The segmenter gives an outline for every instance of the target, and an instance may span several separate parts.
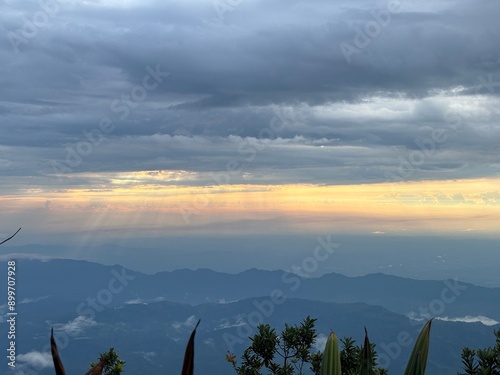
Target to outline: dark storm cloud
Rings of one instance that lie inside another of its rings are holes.
[[[428,146],[424,159],[406,179],[450,177],[498,176],[498,143],[500,136],[498,104],[500,55],[498,47],[500,3],[493,1],[458,2],[398,1],[344,2],[258,1],[246,0],[218,9],[216,1],[122,2],[47,1],[44,7],[35,1],[17,2],[4,0],[0,17],[0,58],[2,62],[0,101],[0,170],[2,191],[12,190],[17,181],[24,186],[28,176],[36,176],[34,184],[60,186],[62,180],[55,178],[54,162],[65,167],[63,183],[85,184],[83,176],[69,181],[66,177],[76,173],[158,169],[185,170],[200,173],[197,184],[209,183],[205,174],[226,169],[227,161],[236,160],[244,170],[233,182],[302,182],[335,183],[383,181],[412,156],[411,152]],[[99,141],[69,166],[68,153],[77,152],[78,145],[92,140],[86,134]],[[264,145],[263,138],[271,138],[249,163],[251,145],[244,154],[244,144]],[[446,142],[432,140],[437,128],[447,133]],[[276,131],[270,124],[285,109],[278,121],[285,124]],[[102,121],[112,121],[112,130],[102,133]],[[153,70],[163,74],[155,81]]]

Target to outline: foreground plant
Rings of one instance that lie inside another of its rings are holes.
[[[99,362],[95,363],[91,362],[91,369],[84,374],[86,375],[120,375],[124,370],[124,366],[125,362],[119,358],[113,347],[107,353],[100,353]],[[195,334],[200,321],[199,319],[191,335],[186,348],[182,371],[182,375],[193,375],[194,367],[194,344]],[[52,328],[50,340],[51,348],[51,352],[56,375],[66,375],[66,373],[58,351]]]
[[[388,370],[378,367],[377,356],[374,344],[370,343],[366,328],[365,329],[365,337],[363,346],[356,346],[354,340],[349,337],[340,340],[344,347],[340,351],[338,339],[334,332],[331,332],[326,343],[322,362],[320,375],[386,375]]]
[[[114,348],[110,348],[108,352],[100,354],[99,359],[97,363],[91,361],[91,369],[85,375],[97,375],[101,374],[108,375],[117,375],[121,374],[124,370],[125,361],[121,360],[116,352]]]
[[[332,331],[329,335],[325,346],[321,368],[320,375],[341,375],[341,352],[340,352],[338,339],[335,333]]]
[[[194,369],[194,341],[197,328],[200,323],[201,320],[199,320],[196,325],[191,335],[186,348],[183,365],[182,371],[182,375],[193,375]]]
[[[376,354],[372,345],[369,341],[367,332],[365,328],[365,338],[363,347],[360,351],[359,360],[357,364],[353,359],[351,366],[355,368],[346,369],[342,368],[341,355],[336,335],[332,332],[329,337],[326,343],[320,375],[333,375],[356,374],[362,375],[383,374],[388,374],[385,369],[376,368]],[[416,341],[405,371],[404,375],[424,375],[427,361],[430,337],[431,319],[423,327]]]
[[[498,329],[494,331],[495,339],[495,346],[476,350],[464,347],[461,354],[463,371],[457,375],[481,375],[483,374],[500,375],[500,329]]]
[[[51,345],[51,352],[55,370],[56,375],[66,375],[65,370],[59,355],[58,349],[55,340],[53,333],[53,328],[51,331],[50,343]]]
[[[303,374],[304,369],[308,366],[316,374],[318,374],[321,358],[317,353],[313,353],[312,349],[317,337],[316,331],[314,327],[317,319],[312,319],[308,315],[300,325],[285,325],[285,329],[278,335],[275,329],[266,324],[260,324],[257,328],[257,333],[249,339],[253,342],[244,352],[242,356],[242,364],[238,366],[235,355],[231,353],[226,354],[226,360],[230,362],[238,375],[256,374],[260,374],[262,370],[266,369],[272,374],[292,375],[296,373]]]
[[[404,375],[423,375],[425,372],[427,360],[430,341],[430,331],[431,327],[432,319],[425,324],[420,333],[415,344],[411,355],[405,371]]]
[[[327,340],[324,353],[313,351],[316,336],[315,323],[317,319],[313,319],[308,316],[299,326],[293,326],[285,325],[285,330],[279,335],[268,325],[258,325],[256,334],[249,339],[253,342],[243,353],[241,357],[241,365],[238,365],[235,354],[228,352],[225,359],[233,366],[237,375],[254,375],[263,374],[266,369],[270,374],[283,375],[301,375],[307,373],[307,367],[314,375],[382,375],[387,373],[385,369],[378,367],[375,345],[370,343],[366,334],[364,346],[355,345],[355,341],[349,337],[339,341],[343,346],[342,351],[336,333],[331,332]]]

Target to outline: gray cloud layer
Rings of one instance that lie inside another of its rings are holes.
[[[0,190],[6,192],[34,185],[53,189],[86,184],[86,178],[76,173],[148,170],[182,170],[197,173],[197,178],[171,183],[190,184],[211,183],[208,174],[226,170],[228,161],[242,168],[230,182],[261,183],[300,182],[323,183],[350,183],[413,179],[496,177],[499,171],[500,107],[500,53],[498,49],[500,3],[496,1],[371,1],[354,3],[346,1],[170,1],[166,2],[47,0],[42,7],[37,1],[3,1],[0,22],[2,71],[0,75]]]

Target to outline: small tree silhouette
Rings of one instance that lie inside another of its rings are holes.
[[[123,372],[124,368],[125,361],[121,360],[116,352],[114,348],[110,348],[108,352],[100,354],[98,363],[91,362],[91,369],[85,375],[98,375],[102,374],[107,375],[119,375]]]

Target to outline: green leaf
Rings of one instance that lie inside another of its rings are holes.
[[[332,331],[329,336],[325,347],[321,369],[320,375],[341,375],[341,364],[339,344],[336,334]]]
[[[420,333],[416,341],[411,355],[405,371],[404,375],[424,375],[427,361],[430,339],[430,331],[431,327],[432,319],[425,324]]]

